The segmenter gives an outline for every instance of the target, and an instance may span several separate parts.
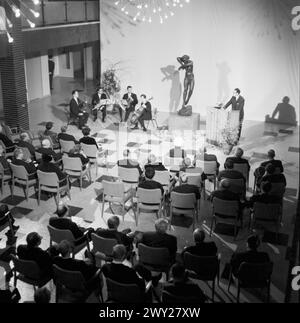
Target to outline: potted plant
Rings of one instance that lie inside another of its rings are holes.
[[[229,155],[234,147],[238,141],[238,131],[239,131],[238,127],[230,128],[232,127],[227,127],[223,129],[221,133],[222,137],[222,144],[223,151],[225,155]]]

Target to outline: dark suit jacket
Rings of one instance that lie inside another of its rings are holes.
[[[262,178],[262,182],[279,183],[283,183],[286,187],[287,183],[286,178],[284,174],[275,174],[271,175],[266,175]]]
[[[211,202],[214,198],[216,198],[227,201],[238,201],[240,204],[240,199],[239,195],[235,193],[230,191],[231,190],[217,190],[213,192],[212,191],[210,198]]]
[[[195,161],[199,160],[211,162],[209,161],[215,161],[217,164],[218,169],[220,166],[220,164],[217,159],[216,155],[204,153],[204,155],[202,154],[197,154],[195,157]]]
[[[22,141],[20,140],[17,145],[19,146],[17,147],[26,148],[29,150],[29,151],[31,155],[31,157],[35,158],[35,148],[31,143],[24,141]]]
[[[77,118],[79,113],[81,112],[81,103],[82,103],[80,99],[78,99],[78,104],[74,98],[72,98],[69,105],[70,105],[70,114],[71,118]]]
[[[198,187],[194,185],[184,184],[174,188],[173,191],[174,192],[186,194],[194,193],[196,197],[197,200],[201,199],[200,198],[200,192]]]
[[[248,168],[249,171],[250,169],[250,165],[247,159],[235,157],[228,157],[225,162],[225,163],[230,160],[231,161],[235,164],[247,164]]]
[[[75,239],[78,239],[84,236],[84,234],[79,228],[76,223],[72,222],[71,219],[65,218],[52,217],[49,221],[50,226],[60,230],[70,230],[72,233]]]
[[[134,110],[135,107],[138,103],[138,99],[136,94],[132,93],[131,94],[132,101],[130,105],[129,107],[128,105],[128,109],[133,110]],[[123,96],[123,100],[126,100],[127,101],[129,97],[128,93],[127,93]]]
[[[50,162],[51,163],[47,163],[43,162],[39,165],[38,170],[39,170],[46,173],[56,173],[60,181],[66,178],[66,174],[61,171],[57,166]]]
[[[236,98],[237,97],[232,97],[230,101],[224,106],[224,109],[227,109],[231,104],[232,106],[232,110],[235,111],[240,111],[240,121],[243,121],[244,119],[244,111],[245,99],[241,96],[240,95],[237,101]]]
[[[164,189],[162,185],[158,182],[151,180],[145,180],[141,182],[140,183],[138,187],[143,188],[141,189],[151,190],[160,189],[163,195],[164,193]]]
[[[109,239],[113,239],[117,240],[118,244],[122,244],[127,247],[131,245],[132,243],[132,239],[122,232],[115,230],[109,229],[105,229],[99,228],[96,230],[96,234],[99,236],[103,238]]]
[[[104,93],[103,92],[100,98],[99,97],[98,93],[95,93],[92,98],[92,105],[95,107],[101,100],[105,100],[107,99],[107,95]]]
[[[177,247],[177,238],[174,236],[168,234],[164,234],[156,232],[144,232],[140,243],[144,244],[149,247],[158,248],[167,248],[169,251],[171,258],[171,260],[175,261],[176,257]]]
[[[130,169],[137,168],[141,176],[142,173],[142,170],[138,162],[133,160],[127,159],[122,159],[124,160],[119,160],[117,163],[118,166],[122,168],[126,168]]]
[[[279,160],[268,160],[270,161],[266,161],[262,163],[261,164],[262,167],[266,167],[268,164],[272,164],[275,168],[279,168],[282,174],[284,171],[284,169],[281,161]]]
[[[195,244],[197,245],[187,247],[183,250],[182,255],[183,256],[185,252],[188,252],[193,255],[201,257],[205,257],[216,256],[217,252],[217,248],[215,242],[204,242],[200,243]]]
[[[3,143],[5,146],[6,147],[13,147],[15,145],[7,136],[2,133],[0,133],[0,139]]]
[[[223,179],[244,179],[245,183],[246,181],[246,180],[243,175],[243,174],[238,171],[229,169],[231,170],[225,170],[220,172],[218,176],[218,181],[221,181]]]
[[[17,249],[17,254],[20,259],[24,260],[35,261],[38,265],[42,273],[46,275],[52,272],[52,260],[49,254],[45,251],[38,247],[34,248],[30,248],[25,245],[19,245]]]
[[[65,270],[81,272],[84,278],[87,282],[91,279],[93,278],[97,271],[96,267],[90,264],[87,264],[85,261],[76,259],[59,257],[55,257],[53,261],[57,266]]]
[[[59,139],[57,140],[69,141],[73,141],[75,143],[77,142],[74,136],[71,135],[66,133],[59,133],[57,137]]]
[[[152,120],[152,107],[150,102],[148,100],[145,105],[146,107],[143,113],[143,119],[146,120]]]
[[[92,137],[84,136],[86,137],[82,137],[79,141],[81,143],[88,145],[94,145],[98,148],[99,148],[97,143],[95,139]]]
[[[57,153],[51,148],[44,148],[42,147],[37,150],[38,153],[47,155],[52,156],[52,158],[56,161],[60,160],[62,158],[62,154],[61,153]]]

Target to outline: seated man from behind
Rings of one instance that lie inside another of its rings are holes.
[[[194,246],[185,247],[182,253],[182,257],[185,255],[183,254],[187,252],[189,253],[196,256],[203,257],[212,257],[217,255],[217,247],[215,243],[216,242],[210,241],[212,242],[205,242],[205,240],[206,236],[204,231],[198,228],[194,231],[193,235],[195,244]]]
[[[28,245],[19,245],[17,249],[17,254],[19,258],[23,260],[27,260],[36,262],[40,269],[42,274],[46,276],[52,275],[52,260],[50,254],[46,251],[43,250],[39,247],[41,243],[42,239],[42,238],[38,233],[34,232],[27,234],[26,240],[27,244]]]
[[[22,148],[16,148],[14,152],[14,157],[12,161],[12,164],[18,166],[23,166],[28,174],[29,176],[29,180],[31,180],[37,178],[36,168],[34,163],[30,160],[24,160],[24,154]]]
[[[32,160],[35,160],[35,148],[31,143],[30,137],[29,137],[28,133],[25,132],[20,135],[20,141],[18,143],[18,147],[25,148],[27,148],[29,150],[31,157]]]
[[[229,157],[227,158],[225,163],[230,160],[234,164],[246,164],[248,167],[248,171],[250,171],[250,167],[249,163],[247,159],[243,158],[244,152],[242,148],[238,148],[234,157]]]
[[[125,246],[127,250],[128,251],[132,250],[132,246],[133,238],[129,237],[126,233],[129,230],[125,230],[125,232],[123,232],[117,230],[120,224],[120,221],[118,216],[112,216],[107,220],[108,229],[105,229],[99,228],[96,230],[96,234],[102,238],[113,239],[117,240],[117,243]]]
[[[171,258],[170,260],[175,263],[177,248],[177,239],[175,236],[167,234],[167,232],[169,225],[168,221],[166,219],[160,218],[162,219],[158,219],[155,223],[155,232],[144,232],[138,243],[141,243],[149,247],[156,248],[167,248],[169,252]]]
[[[196,154],[194,160],[195,166],[197,162],[198,161],[205,161],[209,162],[214,161],[217,163],[217,168],[219,171],[220,164],[217,159],[216,155],[210,154],[207,153],[207,148],[205,147],[199,149],[199,153]]]
[[[53,127],[53,123],[51,122],[47,122],[46,125],[45,130],[43,134],[45,135],[43,136],[47,136],[51,138],[53,144],[57,144],[58,142],[57,135],[58,137],[57,133],[52,131]]]
[[[196,200],[198,200],[199,201],[201,197],[199,187],[195,186],[197,185],[192,185],[188,184],[188,178],[187,174],[182,174],[181,176],[181,180],[182,184],[178,186],[173,189],[173,192],[184,194],[191,194],[191,193],[195,194]]]
[[[45,173],[56,173],[57,176],[59,181],[60,181],[60,187],[62,187],[68,184],[68,179],[67,174],[66,174],[60,170],[60,168],[53,163],[52,162],[52,157],[51,155],[43,154],[42,157],[42,161],[40,165],[38,166],[38,170]]]
[[[69,241],[65,240],[58,245],[58,249],[60,254],[60,256],[55,257],[53,261],[55,265],[64,270],[76,272],[80,272],[84,278],[87,284],[87,287],[89,291],[97,290],[99,293],[102,285],[99,275],[98,277],[96,274],[98,270],[96,266],[88,259],[82,260],[71,258],[72,245]]]
[[[71,158],[80,158],[83,168],[85,170],[89,163],[89,159],[84,153],[80,144],[76,144],[74,148],[70,150],[70,151],[68,155]]]
[[[186,173],[190,168],[190,170],[194,170],[199,169],[197,170],[201,171],[201,180],[204,181],[208,178],[207,177],[204,172],[201,168],[196,168],[192,163],[191,159],[187,157],[187,158],[184,159],[182,166],[180,170],[180,172]]]
[[[160,162],[158,162],[156,156],[154,154],[150,154],[148,158],[148,161],[146,165],[145,164],[145,169],[149,167],[153,167],[155,171],[167,171],[167,170],[164,165]]]
[[[155,171],[153,167],[147,167],[145,171],[145,179],[140,182],[138,187],[143,189],[150,190],[160,189],[162,193],[162,196],[164,193],[164,189],[162,185],[158,182],[154,181],[153,179],[155,175]]]
[[[91,137],[90,135],[91,129],[87,127],[86,127],[82,129],[82,132],[83,136],[79,141],[79,142],[87,145],[93,145],[97,147],[97,149],[99,149],[102,147],[99,147],[95,139],[96,138]]]
[[[58,135],[57,137],[58,141],[61,140],[66,141],[70,141],[76,143],[77,143],[77,142],[74,136],[71,135],[67,133],[68,127],[69,126],[65,125],[61,127],[61,131]]]
[[[268,182],[272,184],[278,183],[282,183],[285,187],[287,184],[287,183],[285,175],[282,173],[276,173],[276,169],[274,165],[272,164],[268,164],[266,167],[266,172],[264,176],[262,178],[261,182]]]
[[[243,179],[246,185],[246,180],[242,173],[233,169],[234,167],[233,161],[231,160],[227,160],[224,165],[225,169],[226,170],[221,171],[218,176],[218,181],[220,181],[223,179]]]
[[[89,240],[89,232],[90,230],[78,227],[77,223],[72,222],[71,218],[68,217],[69,211],[67,207],[63,205],[59,205],[58,210],[57,208],[56,215],[58,216],[54,216],[49,219],[49,225],[57,229],[62,230],[67,230],[71,231],[75,239],[75,244],[76,246],[81,244],[88,240]]]
[[[5,147],[7,152],[13,152],[15,148],[15,143],[13,142],[5,135],[4,130],[1,124],[0,127],[0,141],[2,141]]]
[[[261,185],[261,194],[258,194],[254,195],[250,198],[249,205],[251,207],[253,207],[254,203],[259,202],[257,203],[270,204],[281,204],[281,199],[277,196],[271,195],[270,193],[272,189],[272,184],[269,182],[263,182]]]
[[[248,237],[247,244],[247,251],[238,253],[234,253],[231,259],[231,265],[233,274],[236,275],[242,263],[249,263],[258,264],[267,263],[271,260],[270,259],[268,254],[264,252],[259,252],[258,249],[260,245],[260,240],[258,236],[256,235],[252,235]]]
[[[284,171],[284,169],[281,161],[275,159],[276,155],[275,151],[272,149],[270,150],[269,150],[267,154],[268,156],[268,160],[260,164],[262,165],[259,166],[266,168],[266,167],[268,164],[272,164],[275,168],[279,170],[279,172],[283,173]]]
[[[169,293],[173,296],[178,298],[182,302],[186,301],[187,302],[191,301],[199,303],[205,303],[208,299],[198,285],[192,282],[188,277],[188,275],[183,265],[177,263],[172,266],[171,270],[172,280],[169,282],[164,284],[163,290]]]
[[[123,155],[124,159],[118,161],[117,163],[118,167],[132,169],[136,168],[139,172],[140,176],[142,173],[142,171],[140,166],[138,162],[138,161],[131,159],[131,153],[129,149],[125,149],[123,152]]]
[[[49,139],[44,139],[42,142],[42,147],[38,149],[37,150],[38,153],[47,155],[51,156],[54,160],[56,162],[61,160],[62,158],[62,154],[60,153],[56,153],[51,147],[51,141],[50,143]]]

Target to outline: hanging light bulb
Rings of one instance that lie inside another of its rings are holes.
[[[12,36],[7,32],[7,36],[8,40],[9,43],[13,43],[14,40]]]

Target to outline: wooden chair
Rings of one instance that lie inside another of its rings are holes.
[[[132,208],[133,212],[135,213],[133,206],[133,196],[134,194],[132,189],[130,188],[129,190],[125,188],[125,186],[123,182],[112,182],[104,181],[102,182],[103,188],[102,210],[102,219],[104,215],[105,202],[108,202],[111,210],[114,214],[112,207],[112,204],[117,204],[122,206],[123,222],[124,220],[126,210],[127,212]],[[126,203],[130,200],[131,201],[131,205],[127,210],[126,207]],[[136,219],[136,215],[134,214],[134,215]]]
[[[112,239],[104,238],[94,233],[93,232],[91,236],[93,245],[92,253],[95,254],[98,252],[105,255],[107,257],[112,257],[113,249],[114,246],[118,244],[117,240],[116,239]],[[99,266],[97,267],[101,267],[101,261],[97,262],[97,257],[96,259],[96,264]]]
[[[69,153],[71,149],[72,150],[75,146],[75,143],[72,141],[65,141],[60,139],[59,141],[61,149],[61,152],[64,153]]]
[[[212,218],[210,232],[210,237],[212,234],[213,228],[213,224],[217,225],[217,218],[220,218],[224,220],[228,220],[233,221],[234,225],[234,239],[236,239],[238,232],[238,222],[240,222],[242,227],[242,215],[240,219],[239,201],[228,201],[216,198],[213,198],[212,205],[213,206],[212,211]]]
[[[217,182],[217,180],[218,166],[216,161],[208,161],[196,160],[196,167],[202,169],[206,175],[208,180],[212,181],[214,186],[214,190],[216,190]],[[206,192],[205,182],[204,185],[204,192]]]
[[[11,255],[11,257],[13,264],[14,283],[14,287],[17,287],[17,280],[19,280],[23,282],[33,286],[35,291],[37,286],[39,288],[47,284],[52,278],[50,275],[46,275],[46,276],[41,272],[39,267],[36,262],[33,261],[23,260],[13,255]]]
[[[15,185],[16,183],[24,187],[26,200],[28,201],[29,195],[28,197],[29,189],[29,188],[33,186],[36,188],[37,184],[37,178],[31,179],[29,179],[29,177],[34,174],[28,174],[24,166],[19,166],[12,163],[10,165],[12,172],[12,179],[11,196],[14,196],[14,191]]]
[[[56,203],[59,204],[60,197],[60,193],[65,192],[67,193],[69,198],[71,199],[70,189],[69,185],[69,181],[68,177],[60,181],[56,173],[46,173],[39,170],[37,171],[38,179],[38,204],[40,204],[41,191],[42,192],[43,191],[51,193],[57,194]],[[59,185],[64,182],[66,180],[66,184],[62,186]]]
[[[246,193],[246,184],[244,179],[228,179],[227,177],[227,179],[230,184],[229,190],[234,193],[235,193],[239,195],[241,199],[245,199]]]
[[[249,170],[250,172],[248,165],[248,164],[243,163],[243,164],[241,163],[237,164],[235,163],[233,167],[234,170],[239,171],[242,175],[243,173],[243,175],[246,180],[246,189],[248,188],[249,184]]]
[[[6,159],[14,156],[14,151],[9,152],[9,150],[13,149],[14,148],[16,147],[14,146],[10,147],[6,147],[3,142],[3,141],[0,140],[0,144],[3,148],[3,152],[4,156]]]
[[[83,179],[86,175],[87,176],[91,184],[92,181],[90,168],[88,163],[85,167],[83,166],[80,158],[72,158],[65,156],[63,156],[63,168],[65,173],[69,175],[69,177],[74,177],[79,179],[80,185],[80,190],[82,190]]]
[[[169,250],[166,248],[155,248],[149,247],[139,242],[138,247],[139,263],[149,270],[152,271],[164,273],[166,274],[166,279],[168,282],[169,278],[169,272],[172,265],[171,256],[170,258]]]
[[[194,279],[205,281],[212,282],[212,301],[214,302],[215,289],[215,285],[216,279],[219,284],[220,268],[220,256],[204,257],[197,256],[192,254],[188,252],[184,252],[184,265],[186,269],[190,271],[189,276]]]
[[[198,204],[196,197],[194,193],[190,194],[186,194],[174,192],[171,193],[170,208],[170,216],[171,218],[170,223],[172,223],[173,215],[173,214],[177,214],[182,215],[191,216],[193,220],[193,231],[195,228],[195,224],[197,220],[198,222],[198,207],[197,202]]]
[[[135,189],[138,187],[140,175],[139,170],[136,168],[132,168],[118,167],[118,175],[119,177],[125,185],[126,189],[128,188]]]
[[[171,173],[177,173],[179,172],[181,167],[183,163],[183,158],[172,158],[168,156],[167,155],[164,159],[164,165],[169,168]]]
[[[144,210],[156,212],[157,218],[161,217],[163,210],[163,202],[164,196],[161,191],[160,189],[150,190],[139,188],[138,187],[137,194],[137,202],[136,223],[137,227],[138,225],[138,221],[140,214],[141,210]]]
[[[69,241],[72,245],[72,257],[75,258],[75,255],[86,247],[87,247],[88,251],[90,249],[89,244],[88,238],[86,237],[85,241],[78,245],[76,245],[76,240],[71,231],[69,230],[65,230],[57,229],[50,225],[47,226],[49,232],[50,238],[50,247],[53,246],[53,243],[59,244],[61,242],[65,240]]]
[[[155,171],[155,175],[153,179],[155,181],[159,183],[163,186],[164,189],[166,194],[171,191],[171,180],[170,182],[171,176],[169,171]]]
[[[270,299],[270,294],[271,278],[273,270],[273,263],[271,262],[259,264],[252,263],[248,263],[244,262],[240,266],[236,275],[233,275],[232,270],[229,278],[228,291],[230,291],[231,282],[237,279],[237,304],[240,300],[240,292],[242,288],[246,289],[248,288],[255,289],[253,288],[260,289],[267,288],[267,303]]]
[[[104,150],[100,151],[98,149],[95,145],[87,145],[83,143],[81,143],[81,146],[84,153],[89,159],[90,160],[90,164],[95,165],[96,171],[96,176],[98,176],[98,159],[101,158],[107,158],[106,154]]]

